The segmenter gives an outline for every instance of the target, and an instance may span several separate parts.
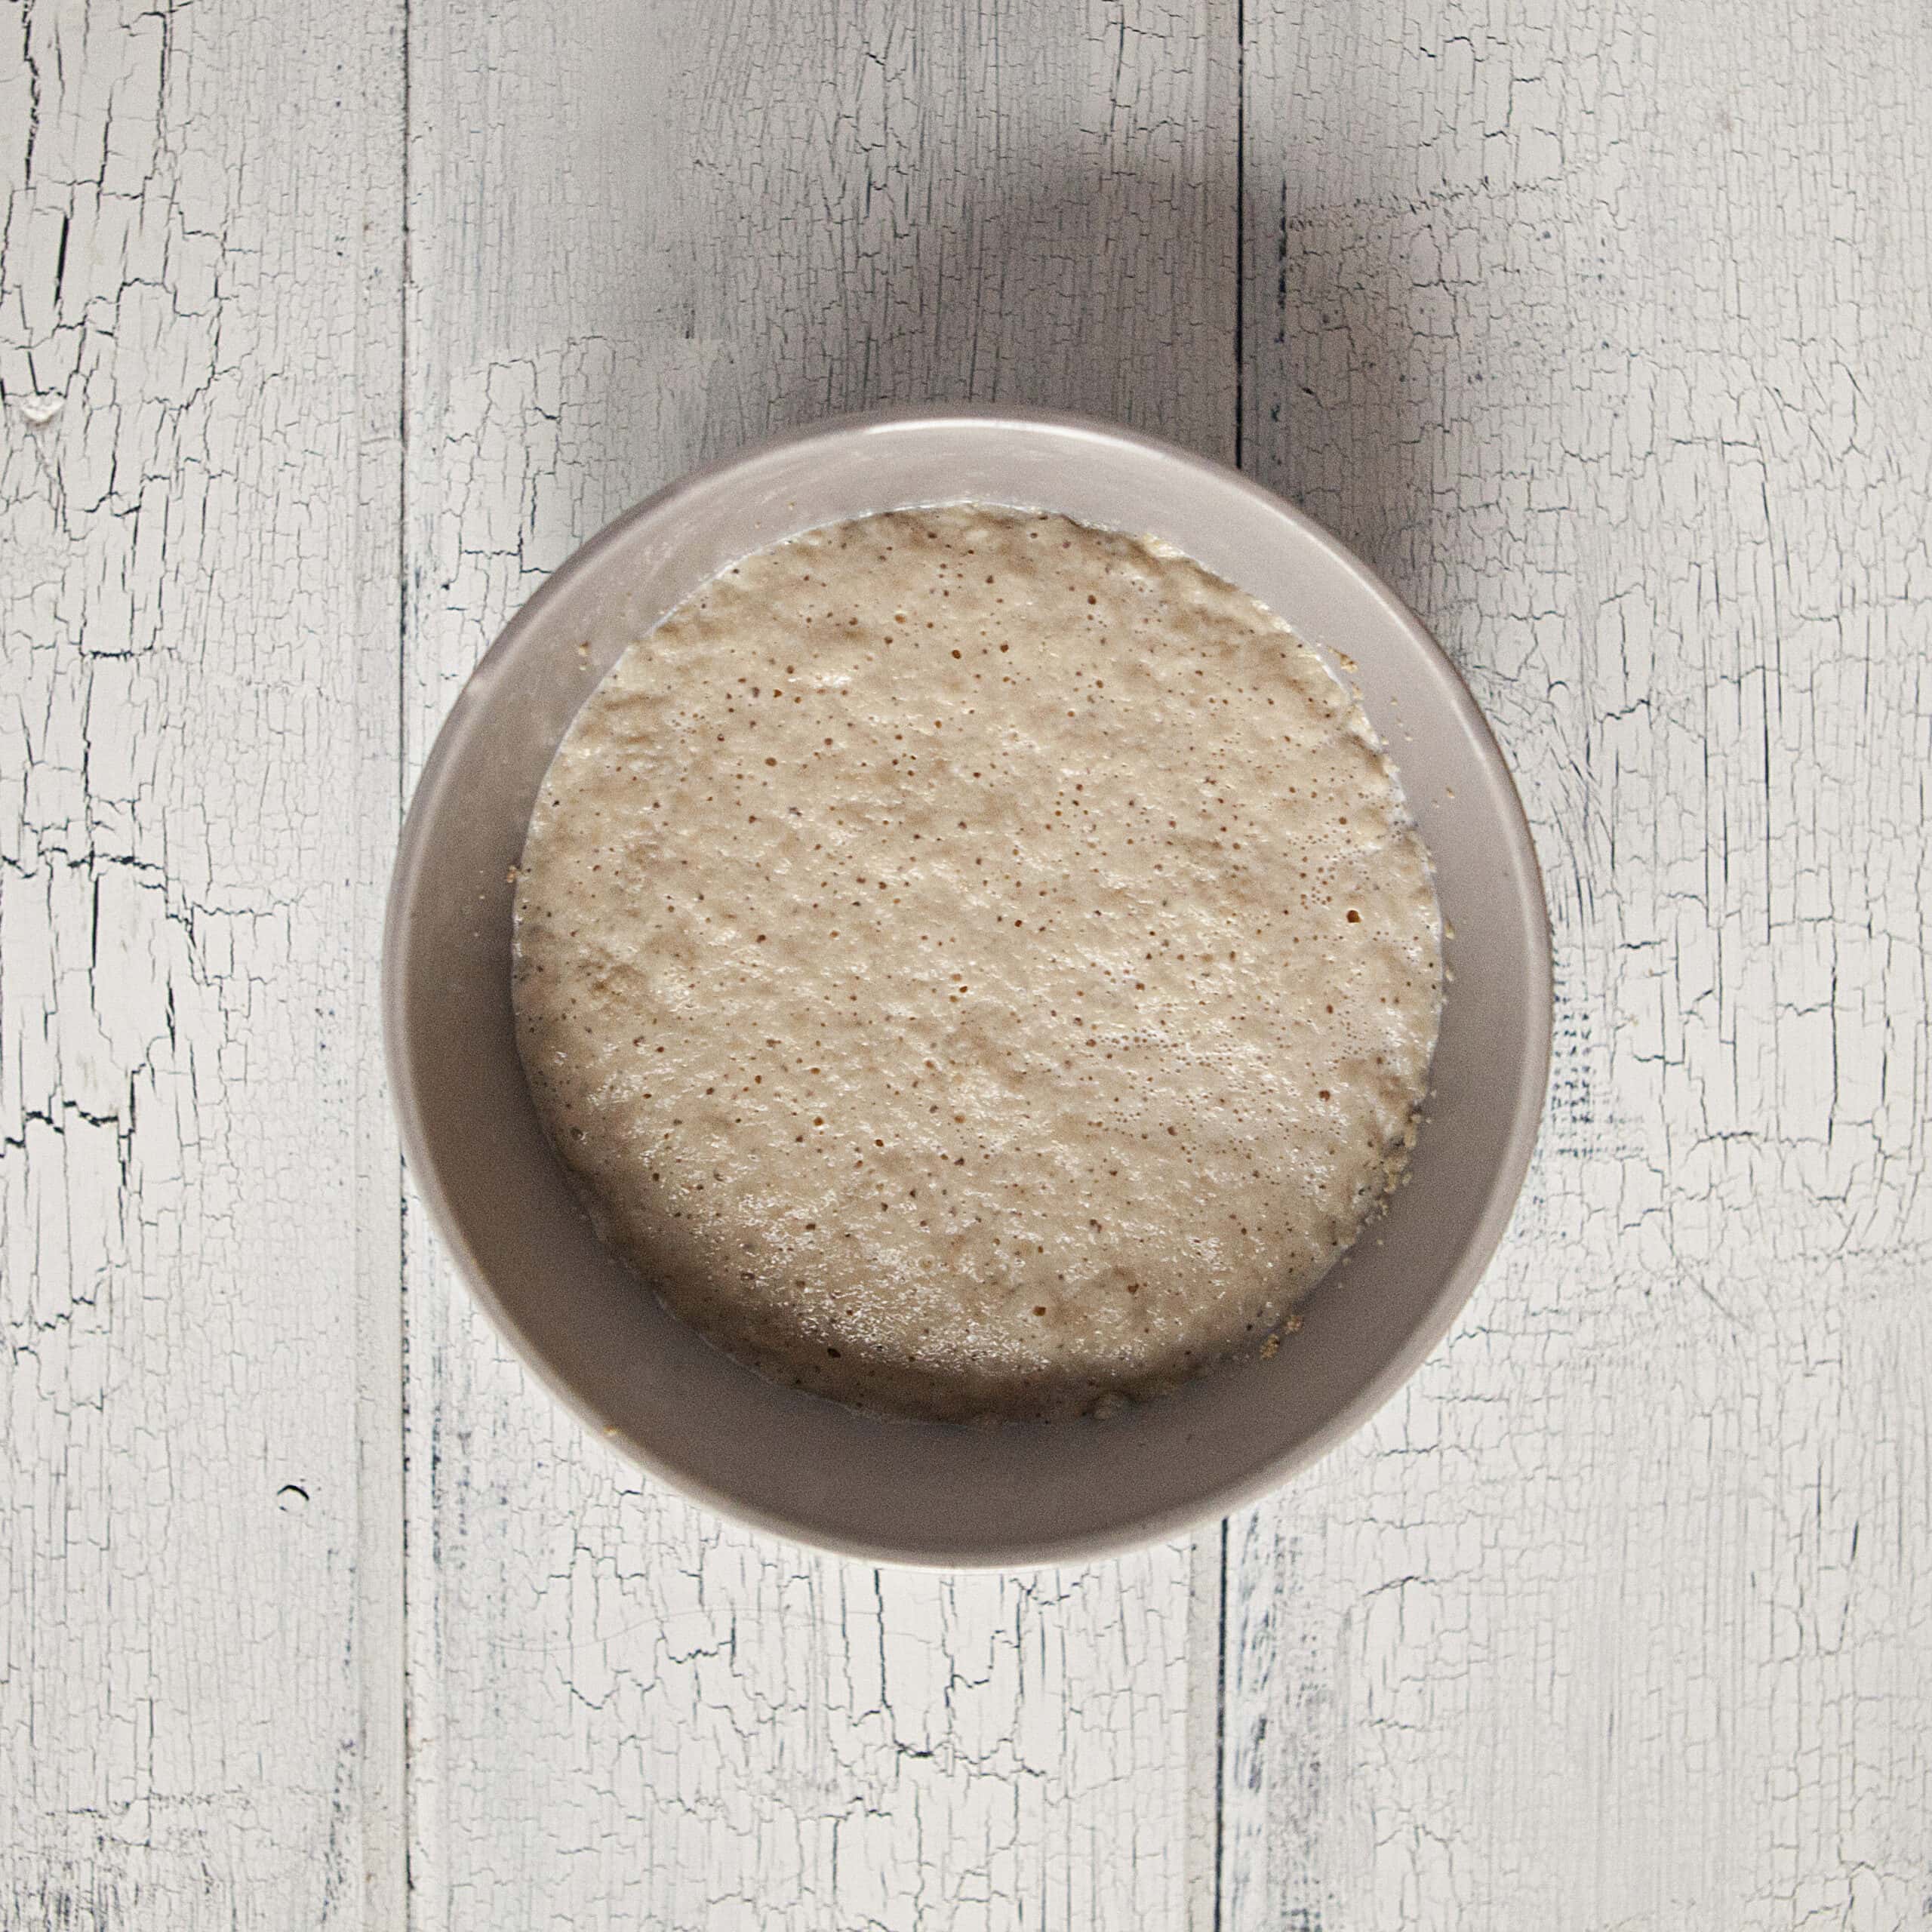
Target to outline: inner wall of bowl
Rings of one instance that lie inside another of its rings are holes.
[[[1531,1085],[1540,1104],[1548,955],[1512,793],[1467,693],[1380,588],[1275,502],[1233,477],[1145,445],[1066,425],[933,418],[877,423],[774,446],[690,481],[613,526],[558,574],[513,623],[457,703],[413,808],[393,924],[399,1088],[418,1142],[418,1178],[473,1283],[563,1396],[648,1463],[731,1513],[835,1546],[918,1561],[1017,1561],[1066,1555],[1175,1527],[1245,1498],[1328,1444],[1414,1365],[1463,1302],[1506,1214],[1516,1175],[1500,1174]],[[1103,1421],[982,1431],[875,1420],[768,1384],[712,1349],[664,1309],[595,1239],[540,1130],[516,1054],[510,1001],[511,884],[537,788],[571,718],[622,648],[725,563],[808,527],[888,508],[971,498],[1053,509],[1094,524],[1158,535],[1262,598],[1309,641],[1350,660],[1371,721],[1389,744],[1435,863],[1454,977],[1435,1060],[1432,1097],[1407,1186],[1308,1305],[1303,1326],[1273,1358],[1235,1365],[1174,1396]]]

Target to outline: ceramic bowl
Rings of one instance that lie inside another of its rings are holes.
[[[948,1566],[1028,1565],[1082,1558],[1164,1537],[1254,1500],[1322,1454],[1386,1400],[1442,1337],[1475,1286],[1512,1213],[1537,1132],[1546,1082],[1552,1004],[1546,909],[1531,835],[1506,765],[1467,688],[1417,620],[1362,562],[1300,512],[1232,470],[1122,429],[1064,415],[954,408],[878,412],[780,438],[689,475],[614,521],[566,561],[510,622],[460,693],[427,761],[401,836],[386,927],[383,1004],[390,1078],[411,1175],[467,1281],[532,1367],[594,1429],[651,1473],[730,1516],[789,1537],[875,1560]],[[1303,1306],[1302,1324],[1272,1357],[1230,1365],[1171,1395],[1100,1420],[982,1429],[872,1419],[765,1381],[701,1340],[598,1242],[540,1126],[518,1058],[511,1012],[512,871],[543,773],[577,710],[621,650],[728,561],[810,528],[871,512],[966,500],[1033,507],[1166,540],[1256,596],[1344,670],[1393,756],[1435,866],[1451,977],[1427,1106],[1407,1186]]]

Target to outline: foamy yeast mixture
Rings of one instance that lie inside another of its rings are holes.
[[[946,1418],[1059,1417],[1164,1390],[1233,1352],[1262,1348],[1401,1172],[1436,1035],[1441,977],[1438,914],[1425,853],[1361,710],[1314,654],[1254,600],[1166,548],[1051,516],[963,505],[876,516],[825,528],[743,560],[629,647],[579,715],[543,785],[519,873],[516,1000],[521,1048],[540,1109],[614,1245],[700,1331],[768,1375],[875,1410]]]

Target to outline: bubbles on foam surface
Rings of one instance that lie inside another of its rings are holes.
[[[940,1414],[1065,1412],[1115,1391],[1148,1393],[1270,1331],[1373,1207],[1400,1155],[1433,1044],[1441,957],[1426,861],[1365,728],[1321,663],[1253,601],[1158,546],[1048,518],[961,506],[835,525],[742,562],[625,653],[579,718],[544,787],[518,879],[518,1032],[540,1106],[617,1245],[699,1327],[785,1380],[878,1406]]]

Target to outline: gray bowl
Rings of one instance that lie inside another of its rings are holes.
[[[1356,1428],[1419,1365],[1462,1309],[1509,1220],[1536,1137],[1547,1076],[1552,1002],[1546,914],[1531,838],[1506,766],[1466,687],[1414,617],[1360,561],[1303,515],[1229,469],[1109,426],[1056,414],[950,409],[879,412],[781,438],[693,473],[620,518],[569,558],[510,623],[460,694],[424,769],[400,842],[385,934],[383,1007],[390,1078],[411,1176],[473,1291],[555,1393],[648,1470],[731,1516],[790,1537],[875,1560],[938,1565],[1017,1565],[1075,1560],[1155,1539],[1257,1498]],[[1344,666],[1395,758],[1435,864],[1452,979],[1410,1183],[1306,1305],[1302,1326],[1271,1359],[1241,1362],[1160,1401],[1100,1420],[983,1429],[876,1420],[766,1382],[703,1342],[599,1244],[538,1123],[515,1048],[510,1000],[512,867],[543,774],[575,712],[623,647],[729,561],[807,528],[866,512],[966,499],[1035,507],[1165,540],[1257,596]]]

